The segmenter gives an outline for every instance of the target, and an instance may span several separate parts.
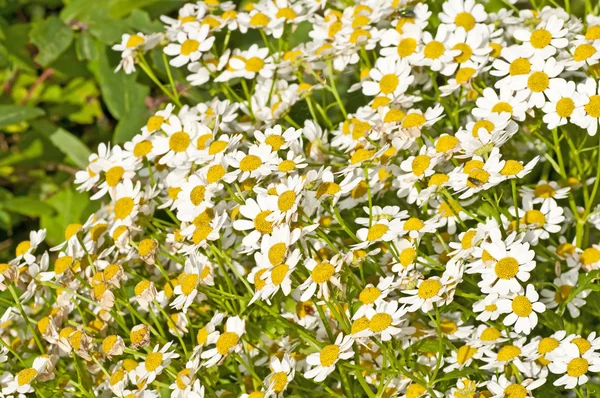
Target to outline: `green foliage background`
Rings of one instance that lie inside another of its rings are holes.
[[[88,201],[88,193],[77,192],[73,183],[75,171],[86,167],[89,154],[102,142],[122,143],[135,134],[160,102],[149,99],[160,97],[160,93],[154,93],[150,79],[139,74],[113,73],[120,56],[109,48],[121,40],[121,34],[138,32],[149,33],[163,31],[158,16],[173,13],[186,2],[182,0],[0,0],[0,85],[2,90],[0,100],[0,263],[13,257],[16,245],[27,237],[30,229],[47,228],[48,244],[60,243],[64,229],[69,223],[83,222],[95,208],[96,203]],[[149,61],[159,76],[165,70],[159,53],[151,55]]]

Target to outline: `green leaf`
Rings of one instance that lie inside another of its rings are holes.
[[[99,83],[103,98],[112,116],[119,120],[127,115],[131,115],[134,110],[140,110],[144,105],[145,98],[149,95],[150,89],[146,86],[136,83],[137,74],[135,73],[128,75],[121,71],[115,73],[114,67],[109,65],[107,56],[104,51],[100,56],[98,60],[90,64],[90,68],[95,75]]]
[[[88,163],[88,158],[91,153],[85,144],[75,136],[69,132],[61,128],[57,128],[55,132],[51,134],[50,139],[55,146],[72,160],[74,164],[83,169],[87,167]]]
[[[112,142],[116,144],[120,144],[129,140],[138,133],[147,121],[150,116],[148,109],[144,106],[140,106],[135,108],[128,114],[119,121],[115,129]]]
[[[41,227],[47,229],[47,239],[51,245],[57,244],[64,240],[64,229],[71,223],[83,223],[88,216],[84,213],[89,203],[89,197],[87,193],[78,192],[71,186],[66,189],[62,189],[45,201],[56,210],[56,214],[51,216],[47,215],[41,217],[40,223]]]
[[[159,1],[157,0],[113,0],[109,12],[112,17],[117,19],[125,17],[130,13],[131,13],[135,10],[151,5]]]
[[[0,128],[3,128],[9,125],[19,123],[36,118],[44,114],[43,110],[38,108],[29,106],[13,105],[0,105]]]
[[[29,33],[31,28],[31,24],[16,24],[16,23],[6,28],[5,30],[6,40],[4,43],[8,54],[9,61],[20,68],[30,72],[34,72],[36,67],[32,60],[32,55],[28,50]]]
[[[87,60],[93,60],[97,59],[98,55],[98,51],[95,40],[89,32],[85,31],[77,36],[76,47],[76,52],[78,59],[82,61]]]
[[[26,216],[33,217],[37,217],[47,215],[53,215],[54,211],[53,207],[37,199],[23,196],[4,201],[1,206],[5,210]]]
[[[31,40],[39,49],[39,53],[34,60],[43,66],[47,66],[51,64],[64,52],[69,48],[73,40],[73,30],[55,16],[51,16],[45,20],[34,24],[30,32],[29,36]]]
[[[555,312],[552,310],[548,309],[539,315],[540,322],[546,326],[550,329],[554,331],[559,330],[564,330],[565,326],[562,318]]]
[[[142,10],[136,9],[131,12],[128,18],[129,25],[136,31],[142,32],[148,34],[159,32],[163,29],[161,22],[151,20],[149,14]]]

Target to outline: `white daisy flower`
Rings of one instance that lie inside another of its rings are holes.
[[[352,349],[353,339],[351,335],[344,336],[343,333],[339,333],[335,340],[334,344],[330,344],[323,347],[320,352],[309,355],[306,359],[307,364],[313,367],[303,375],[308,379],[314,379],[315,382],[321,382],[330,374],[335,370],[335,365],[340,359],[345,360],[350,358],[354,355],[354,351]]]
[[[164,51],[167,55],[176,57],[169,61],[170,65],[175,67],[179,67],[198,60],[203,54],[211,49],[215,40],[214,36],[208,37],[209,33],[209,25],[203,25],[199,28],[195,28],[191,27],[188,29],[185,28],[177,33],[176,38],[177,43],[171,43],[165,47]]]

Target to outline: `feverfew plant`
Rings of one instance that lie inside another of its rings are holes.
[[[262,0],[240,8],[233,2],[203,1],[184,5],[176,15],[162,17],[164,32],[126,35],[112,48],[123,57],[116,74],[143,70],[165,94],[161,107],[125,145],[102,144],[75,178],[79,190],[91,191],[100,208],[87,219],[66,228],[62,245],[46,247],[44,230],[31,232],[30,239],[19,244],[13,260],[0,266],[0,289],[10,293],[2,320],[0,396],[205,397],[455,397],[598,396],[600,389],[599,280],[600,266],[600,142],[597,133],[600,116],[600,19],[588,1],[584,21],[569,14],[570,7],[511,4],[499,10],[472,0],[449,0],[443,3],[396,0],[319,1],[311,0]],[[166,82],[161,81],[145,57],[152,50],[164,59]],[[241,35],[256,37],[250,46],[238,45]]]

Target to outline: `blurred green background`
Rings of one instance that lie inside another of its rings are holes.
[[[134,135],[161,102],[152,99],[161,96],[147,77],[139,74],[114,73],[120,55],[109,48],[121,40],[121,34],[138,32],[149,33],[162,31],[159,15],[175,13],[186,2],[178,0],[0,0],[0,83],[2,90],[0,97],[0,263],[13,258],[16,245],[27,238],[30,229],[47,228],[47,242],[52,245],[62,241],[64,228],[70,223],[84,221],[98,203],[89,202],[87,194],[77,192],[73,183],[75,171],[87,166],[87,158],[100,142],[122,143]],[[160,76],[164,69],[160,54],[151,54],[149,61]]]

